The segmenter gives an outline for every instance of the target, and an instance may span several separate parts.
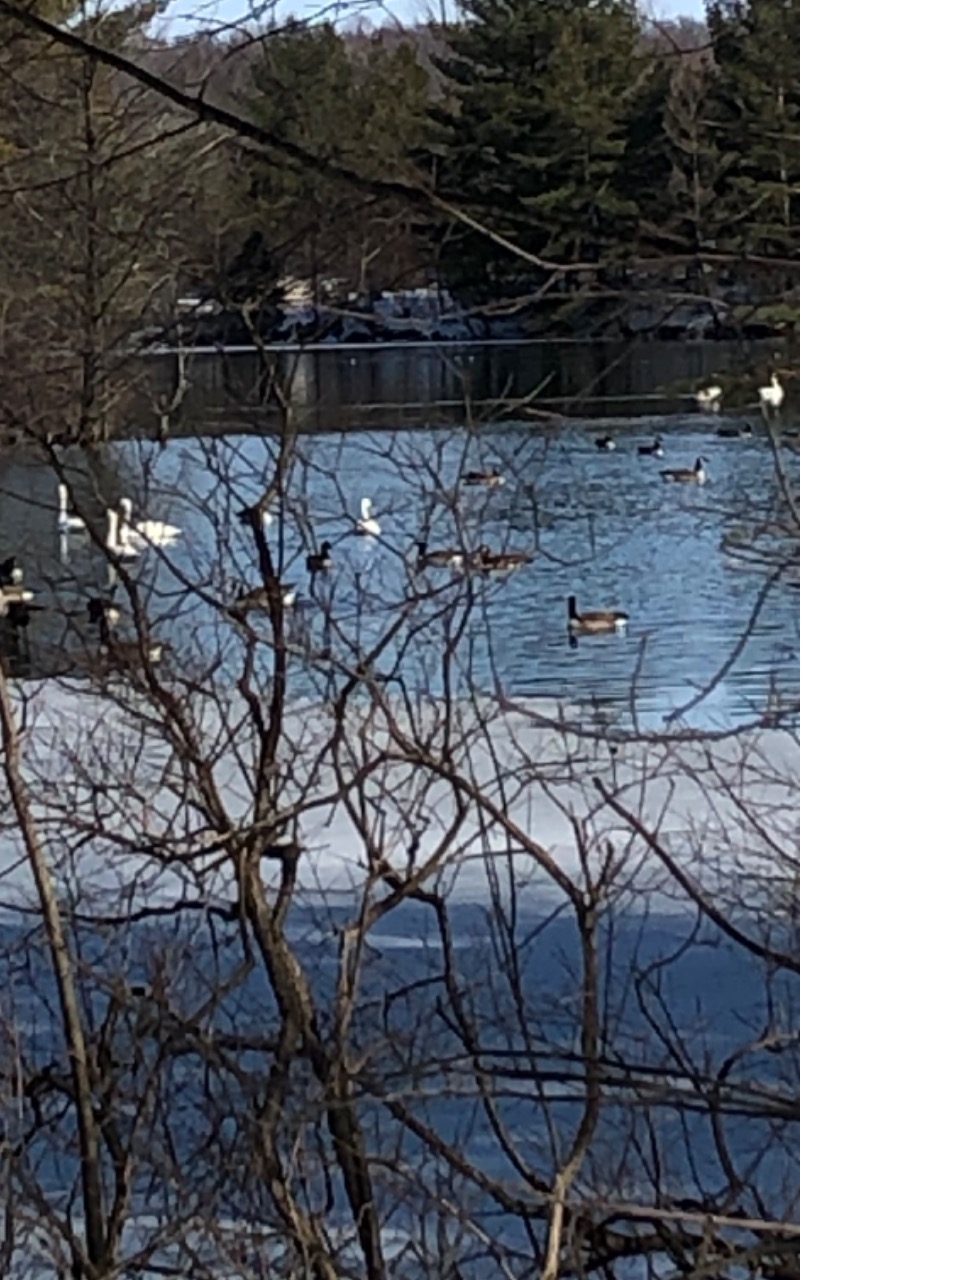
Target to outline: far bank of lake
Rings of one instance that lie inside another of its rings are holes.
[[[224,429],[262,431],[276,412],[268,368],[279,378],[301,431],[430,426],[503,418],[624,418],[696,412],[695,390],[709,380],[725,386],[725,410],[749,412],[757,408],[757,387],[776,367],[788,367],[796,358],[796,344],[783,340],[749,343],[710,341],[631,342],[509,341],[463,343],[382,343],[314,345],[278,344],[259,351],[253,347],[203,347],[161,351],[142,357],[148,393],[139,398],[135,416],[146,433],[156,427],[156,405],[179,404],[167,426],[172,435],[214,434]]]

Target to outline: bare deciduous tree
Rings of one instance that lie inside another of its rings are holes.
[[[0,867],[2,878],[0,1069],[3,1274],[14,1276],[300,1277],[304,1280],[798,1276],[799,847],[796,706],[778,689],[745,722],[709,731],[692,718],[709,685],[655,728],[639,712],[639,694],[612,723],[580,699],[520,698],[505,674],[499,598],[525,591],[526,555],[556,556],[539,482],[557,446],[550,431],[531,432],[503,462],[504,486],[473,484],[486,427],[365,438],[355,445],[299,430],[297,353],[281,357],[260,339],[254,297],[241,308],[257,363],[250,436],[204,434],[183,452],[110,442],[118,408],[147,380],[123,344],[151,310],[137,283],[142,254],[168,255],[172,297],[189,254],[173,210],[219,151],[226,123],[209,118],[180,152],[182,119],[152,113],[142,81],[121,115],[98,115],[98,79],[110,65],[72,49],[64,153],[46,175],[77,272],[64,287],[82,339],[59,370],[40,329],[9,325],[27,276],[10,286],[3,339],[32,357],[3,411],[45,450],[45,497],[29,509],[53,531],[55,484],[65,484],[83,527],[32,600],[2,597]],[[724,551],[756,579],[745,645],[771,592],[796,573],[800,515],[778,429],[770,428],[770,498],[741,518]],[[46,176],[22,156],[7,171],[31,254]],[[128,491],[187,534],[104,523]],[[379,537],[357,533],[359,492],[378,496]],[[157,417],[190,406],[186,357]],[[448,564],[428,563],[418,544],[449,551]],[[639,646],[634,690],[648,672]]]

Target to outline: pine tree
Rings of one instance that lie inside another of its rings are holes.
[[[483,299],[521,295],[542,285],[549,272],[537,263],[586,264],[589,275],[602,275],[621,267],[633,240],[639,208],[620,180],[631,110],[642,78],[636,9],[621,0],[568,0],[561,4],[545,4],[538,0],[466,0],[462,23],[443,32],[450,54],[438,62],[449,87],[448,99],[434,113],[435,130],[429,154],[437,192],[507,244],[453,219],[438,228],[440,272],[447,284],[465,296]]]
[[[722,215],[717,202],[717,191],[729,162],[728,155],[718,149],[716,131],[709,120],[711,81],[711,70],[700,61],[685,57],[674,65],[664,116],[664,130],[672,165],[672,172],[669,180],[671,228],[679,244],[696,258],[694,275],[701,284],[699,255],[717,250],[721,227],[719,219]]]
[[[716,73],[710,89],[710,117],[724,168],[717,190],[723,207],[720,234],[723,247],[734,252],[782,259],[799,257],[799,0],[715,0],[707,6],[707,20],[713,44]]]
[[[636,248],[638,253],[647,258],[662,251],[674,252],[683,247],[682,241],[678,244],[671,190],[674,157],[666,124],[671,102],[671,66],[667,60],[652,54],[648,59],[643,80],[631,103],[627,124],[627,145],[619,178],[623,189],[637,205],[639,216],[636,228]]]
[[[390,199],[372,197],[336,171],[383,179],[401,176],[410,168],[406,153],[417,144],[426,112],[427,78],[412,49],[402,44],[390,50],[377,38],[350,45],[333,27],[290,24],[272,37],[266,58],[254,75],[254,92],[247,104],[250,116],[277,136],[298,143],[318,157],[318,168],[283,165],[268,156],[252,167],[248,224],[264,231],[291,271],[317,276],[349,277],[360,291],[367,290],[369,262],[379,261],[387,279],[406,268],[401,211]]]

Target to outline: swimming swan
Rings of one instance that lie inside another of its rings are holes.
[[[84,519],[78,514],[70,509],[69,494],[67,486],[62,483],[58,485],[58,497],[59,507],[57,524],[61,533],[85,531],[86,527]]]
[[[107,550],[120,559],[133,559],[138,557],[146,544],[141,540],[137,543],[130,537],[126,528],[121,525],[119,513],[113,509],[108,509],[107,515],[108,521],[108,527],[105,543]]]
[[[163,547],[173,545],[182,536],[182,531],[179,527],[156,520],[147,519],[135,523],[132,518],[133,504],[129,498],[121,498],[118,504],[122,523],[122,534],[135,544],[137,540],[154,547]]]
[[[372,514],[372,501],[365,496],[361,501],[360,508],[361,515],[355,526],[355,531],[359,534],[374,537],[379,536],[381,532],[381,526]]]

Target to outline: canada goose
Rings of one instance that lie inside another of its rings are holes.
[[[109,659],[114,665],[127,667],[138,665],[145,660],[147,664],[154,665],[162,659],[164,647],[160,642],[148,642],[143,645],[137,640],[118,640],[107,626],[101,628],[101,638],[99,646],[99,653],[102,658]]]
[[[372,502],[368,497],[364,497],[360,504],[360,517],[357,522],[355,528],[356,533],[366,536],[375,537],[379,536],[381,532],[381,526],[372,514]]]
[[[463,477],[463,484],[470,486],[500,487],[505,483],[505,477],[494,469],[483,471],[467,471]]]
[[[534,557],[526,552],[515,552],[507,551],[495,554],[486,544],[482,544],[475,552],[473,558],[474,566],[482,572],[509,572],[532,562]]]
[[[239,522],[253,529],[258,524],[264,528],[274,524],[274,515],[268,510],[255,505],[243,508],[238,515]]]
[[[609,435],[605,435],[600,437],[595,438],[595,445],[598,450],[605,451],[613,451],[616,447],[615,440]]]
[[[333,566],[332,549],[329,541],[323,541],[318,552],[306,556],[306,567],[309,573],[314,574],[328,572]]]
[[[430,567],[442,567],[461,568],[464,562],[464,556],[462,552],[454,549],[439,549],[428,551],[426,541],[419,541],[417,545],[417,559],[416,564],[418,569]]]
[[[575,595],[568,596],[568,630],[574,633],[603,633],[625,629],[629,616],[623,612],[611,610],[591,611],[584,613],[578,612]]]
[[[261,585],[238,595],[233,602],[230,611],[234,613],[245,613],[249,611],[270,609],[270,591],[266,585]],[[280,583],[279,588],[281,595],[281,605],[285,608],[291,607],[294,603],[296,598],[296,588],[288,584]]]
[[[84,531],[87,527],[82,517],[70,508],[68,487],[61,482],[58,486],[58,529],[63,533]]]
[[[698,407],[703,410],[714,411],[719,409],[723,393],[722,387],[716,384],[697,390],[695,396]]]
[[[29,626],[33,614],[44,611],[44,607],[31,603],[25,598],[15,599],[5,598],[0,593],[0,620],[5,626],[18,630],[22,630]],[[32,598],[32,593],[27,594]]]
[[[681,468],[666,470],[660,472],[662,479],[667,482],[704,484],[706,480],[706,471],[703,459],[698,457],[692,469]]]
[[[121,498],[118,504],[121,520],[121,532],[135,545],[138,540],[147,545],[155,547],[162,547],[174,544],[182,534],[182,530],[176,526],[156,520],[148,519],[134,523],[132,519],[133,503],[129,498]]]
[[[754,435],[752,425],[748,422],[741,423],[727,424],[720,425],[716,432],[717,437],[722,438],[750,438]]]
[[[15,556],[11,556],[0,563],[0,589],[21,585],[23,579],[23,571]]]
[[[10,585],[0,588],[0,616],[6,616],[11,608],[20,605],[26,605],[34,599],[34,591],[19,585]]]
[[[91,625],[101,625],[106,624],[111,627],[118,624],[122,616],[121,611],[111,597],[92,597],[87,600],[86,605],[87,618]]]
[[[141,540],[137,543],[130,537],[127,528],[121,526],[120,517],[117,511],[109,508],[107,513],[108,527],[105,543],[107,550],[120,559],[133,559],[138,557],[146,544]]]
[[[774,372],[771,376],[770,385],[759,388],[759,398],[761,406],[779,409],[786,393],[780,382],[778,374]]]
[[[642,456],[664,457],[664,453],[663,444],[661,436],[657,434],[652,442],[648,443],[643,443],[637,446],[637,453]]]

